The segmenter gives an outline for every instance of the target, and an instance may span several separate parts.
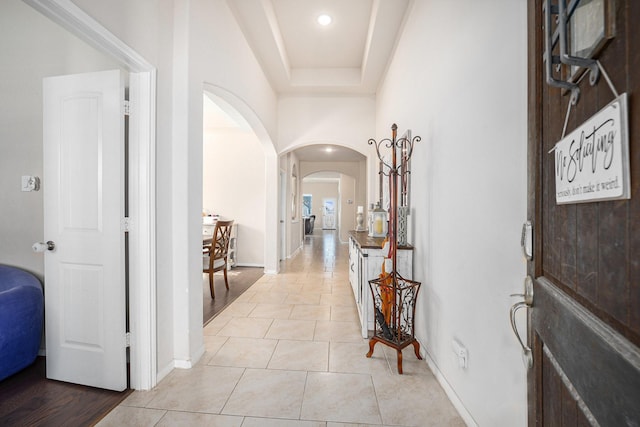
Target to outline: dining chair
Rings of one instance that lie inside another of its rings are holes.
[[[227,277],[227,258],[230,239],[233,224],[234,220],[218,220],[215,226],[211,243],[207,245],[203,245],[203,272],[209,273],[209,281],[211,298],[215,300],[214,285],[214,273],[221,270],[223,271],[225,284],[227,291],[229,288]]]

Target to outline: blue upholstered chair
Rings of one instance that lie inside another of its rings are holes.
[[[37,357],[40,346],[43,325],[44,307],[44,302],[42,286],[39,280],[33,275],[21,269],[0,264],[0,381],[33,363]]]

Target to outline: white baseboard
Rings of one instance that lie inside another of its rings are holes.
[[[174,368],[181,369],[190,369],[194,367],[205,353],[206,349],[205,345],[203,344],[194,355],[193,359],[174,359],[173,364],[169,363],[158,373],[157,378],[158,383],[171,372]]]
[[[197,363],[204,354],[206,350],[204,343],[196,352],[191,359],[174,359],[174,367],[181,369],[190,369],[197,364]]]
[[[156,384],[159,384],[161,380],[167,376],[174,368],[174,363],[168,363],[161,369],[159,369],[156,378]]]
[[[193,358],[192,359],[191,367],[195,366],[200,360],[205,353],[206,351],[206,347],[204,343],[204,341],[201,346],[196,353],[195,353]]]
[[[421,349],[420,353],[437,380],[444,390],[447,396],[467,426],[472,427],[479,427],[475,421],[462,402],[457,395],[455,391],[448,382],[431,357],[426,351],[424,346],[420,343]]]
[[[181,369],[189,369],[193,367],[193,362],[192,364],[191,360],[185,359],[175,359],[174,362],[174,368]]]
[[[252,263],[238,263],[234,265],[233,265],[231,269],[231,270],[236,267],[247,267],[264,268],[264,264]]]
[[[302,245],[298,247],[293,253],[288,256],[288,259],[291,259],[297,256],[298,253],[302,251],[303,248]]]

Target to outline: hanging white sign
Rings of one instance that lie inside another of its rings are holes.
[[[556,200],[557,204],[578,203],[630,198],[629,157],[627,111],[627,93],[621,95],[556,144],[555,149],[555,168]]]

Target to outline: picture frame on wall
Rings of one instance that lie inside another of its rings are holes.
[[[291,219],[294,220],[297,218],[297,208],[298,200],[297,202],[298,184],[298,180],[296,166],[294,163],[292,170],[291,179]]]

